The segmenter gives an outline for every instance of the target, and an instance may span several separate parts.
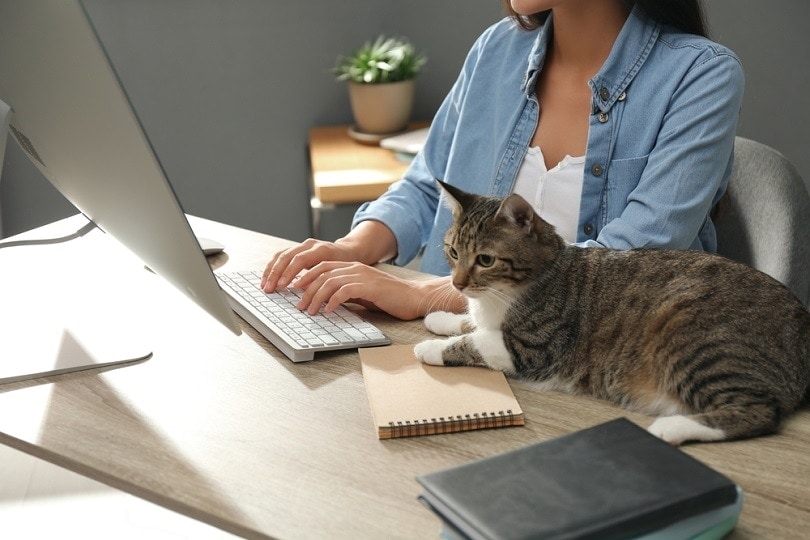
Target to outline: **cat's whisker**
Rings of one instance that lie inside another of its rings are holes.
[[[513,297],[493,287],[485,287],[485,293],[480,296],[479,300],[490,304],[494,307],[501,307],[510,305],[513,301]]]

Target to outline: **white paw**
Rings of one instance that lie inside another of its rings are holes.
[[[673,445],[677,446],[687,441],[717,441],[725,439],[725,433],[721,430],[709,427],[699,423],[696,421],[681,415],[659,417],[649,426],[648,431],[654,435]]]
[[[426,315],[424,319],[424,324],[428,330],[435,334],[448,336],[453,335],[457,335],[461,333],[462,323],[468,316],[440,311],[438,312],[432,312]]]
[[[442,354],[446,346],[445,340],[435,340],[427,340],[417,344],[414,348],[414,353],[416,358],[427,364],[440,366],[444,365],[442,358]]]

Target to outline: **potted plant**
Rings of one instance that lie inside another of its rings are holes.
[[[381,35],[375,41],[366,43],[350,55],[340,57],[333,71],[339,81],[348,81],[350,103],[356,124],[351,131],[357,138],[383,136],[402,131],[406,128],[412,111],[416,77],[427,60],[424,54],[417,52],[412,44],[405,38],[388,37]]]

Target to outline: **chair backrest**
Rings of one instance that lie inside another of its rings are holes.
[[[735,143],[735,159],[726,197],[719,216],[715,220],[718,239],[718,252],[722,255],[747,264],[767,273],[787,286],[806,306],[810,305],[810,198],[806,184],[793,165],[782,154],[763,144],[737,136]]]

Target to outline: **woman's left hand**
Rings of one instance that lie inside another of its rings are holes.
[[[301,275],[291,286],[305,290],[297,307],[313,316],[322,309],[326,312],[332,311],[344,302],[356,303],[370,309],[382,311],[403,320],[413,320],[435,310],[456,311],[462,310],[467,302],[451,284],[448,277],[421,281],[412,281],[396,277],[376,268],[361,263],[329,261],[320,263]]]

